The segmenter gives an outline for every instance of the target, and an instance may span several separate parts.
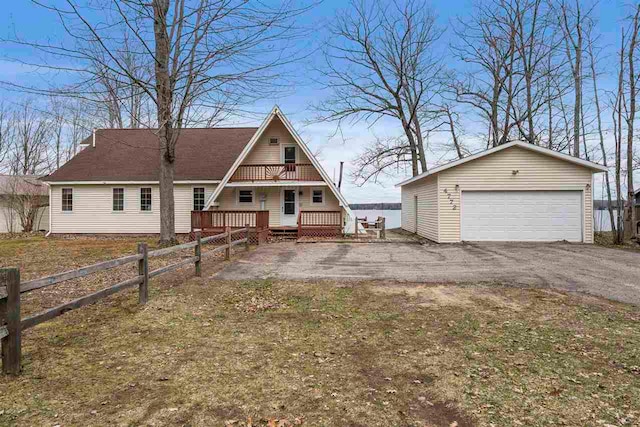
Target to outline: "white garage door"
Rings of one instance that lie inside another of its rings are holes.
[[[463,191],[461,205],[461,239],[471,241],[552,241],[565,240],[575,242],[582,242],[582,191]]]

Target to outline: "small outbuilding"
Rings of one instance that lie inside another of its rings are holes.
[[[592,190],[593,174],[606,171],[604,166],[525,142],[514,141],[438,167],[400,183],[402,198],[402,228],[436,242],[443,243],[466,241],[561,241],[593,243],[593,216]]]

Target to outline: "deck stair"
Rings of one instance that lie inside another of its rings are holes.
[[[270,227],[270,233],[271,237],[280,240],[297,240],[298,236],[298,231],[297,227],[286,227]]]

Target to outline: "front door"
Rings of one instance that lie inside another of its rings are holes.
[[[281,191],[281,222],[280,220],[282,226],[297,226],[298,206],[297,188],[283,188]]]

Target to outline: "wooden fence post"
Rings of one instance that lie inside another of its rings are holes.
[[[225,227],[226,232],[225,239],[226,244],[225,253],[225,260],[230,260],[231,234],[231,229],[230,225]]]
[[[201,277],[201,244],[202,246],[201,239],[201,232],[196,230],[195,234],[197,243],[194,249],[195,253],[195,255],[197,258],[195,262],[195,274],[197,277]]]
[[[21,370],[21,329],[20,306],[20,273],[18,268],[4,268],[0,270],[0,327],[6,324],[8,335],[1,339],[2,365],[2,371],[6,374],[19,374]],[[2,292],[6,289],[6,295]]]
[[[246,231],[246,236],[245,249],[248,250],[249,250],[249,244],[250,232],[250,228],[249,224],[247,224],[245,225]]]
[[[142,281],[139,286],[139,304],[146,304],[148,300],[148,284],[149,280],[148,267],[148,247],[146,243],[138,243],[138,253],[144,257],[138,261],[138,275],[142,277]]]
[[[380,234],[381,239],[386,239],[386,222],[385,217],[381,217],[381,236]]]

